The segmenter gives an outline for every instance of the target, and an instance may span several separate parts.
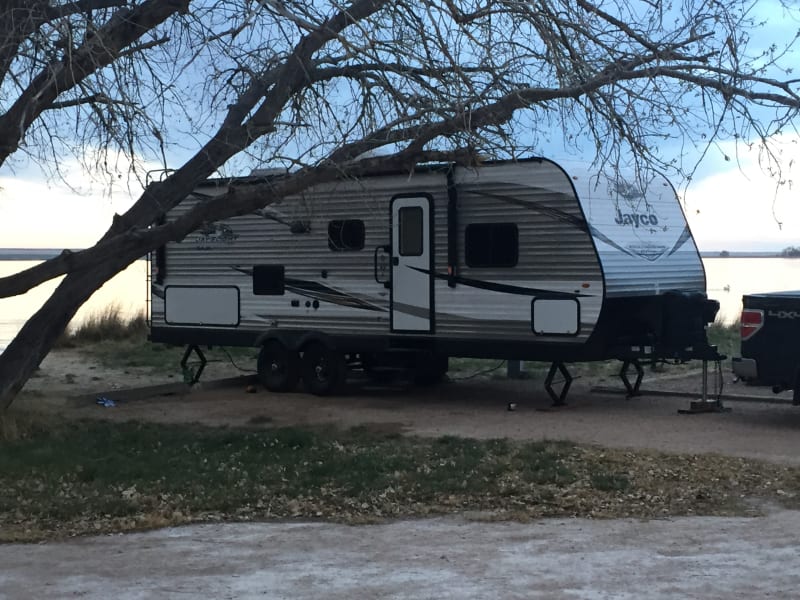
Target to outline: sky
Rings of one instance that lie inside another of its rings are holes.
[[[703,176],[694,181],[681,196],[684,210],[691,229],[701,251],[752,251],[781,250],[789,246],[800,246],[800,168],[796,168],[800,158],[800,137],[785,137],[777,146],[783,148],[782,165],[785,183],[781,185],[760,167],[757,150],[748,151],[740,146],[738,160],[725,161],[712,159],[703,168]],[[735,156],[733,143],[723,143],[722,147],[731,158]]]
[[[2,247],[25,248],[65,248],[76,249],[92,245],[107,228],[114,213],[114,202],[100,194],[79,195],[60,185],[51,185],[43,180],[17,178],[3,175],[0,179],[0,213],[2,217],[0,224],[0,238]],[[121,199],[115,203],[121,204]]]
[[[67,182],[50,180],[35,167],[11,169],[5,167],[0,170],[0,247],[11,248],[36,248],[77,249],[92,246],[108,228],[115,213],[121,213],[131,206],[143,189],[137,182],[122,181],[112,187],[97,182],[76,163],[67,163],[61,166],[67,175]]]

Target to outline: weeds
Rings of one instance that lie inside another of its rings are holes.
[[[142,313],[129,317],[123,316],[120,306],[116,304],[111,304],[102,310],[91,314],[77,326],[70,326],[57,342],[55,347],[78,347],[105,341],[114,341],[145,342],[148,329],[146,315]]]

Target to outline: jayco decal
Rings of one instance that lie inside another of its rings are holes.
[[[226,224],[210,223],[212,224],[205,224],[202,228],[198,230],[197,235],[194,239],[198,250],[209,250],[215,245],[223,244],[224,245],[232,245],[239,236],[235,233],[231,227]]]
[[[636,228],[643,226],[657,226],[659,223],[657,216],[651,213],[622,213],[618,208],[615,222],[619,225],[632,225]]]

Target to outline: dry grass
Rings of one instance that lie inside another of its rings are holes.
[[[88,345],[104,341],[145,341],[148,329],[146,315],[142,313],[131,317],[124,316],[119,305],[111,304],[104,309],[91,314],[77,326],[70,326],[58,341],[55,347],[68,348]]]

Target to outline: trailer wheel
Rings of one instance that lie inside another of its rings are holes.
[[[299,357],[296,352],[291,351],[282,343],[276,340],[269,340],[262,347],[259,353],[257,365],[257,371],[259,379],[264,386],[271,392],[287,392],[292,391],[296,388],[299,377]]]
[[[340,389],[346,378],[346,365],[343,354],[319,342],[309,344],[304,350],[301,362],[302,378],[307,391],[316,395],[331,395]]]

